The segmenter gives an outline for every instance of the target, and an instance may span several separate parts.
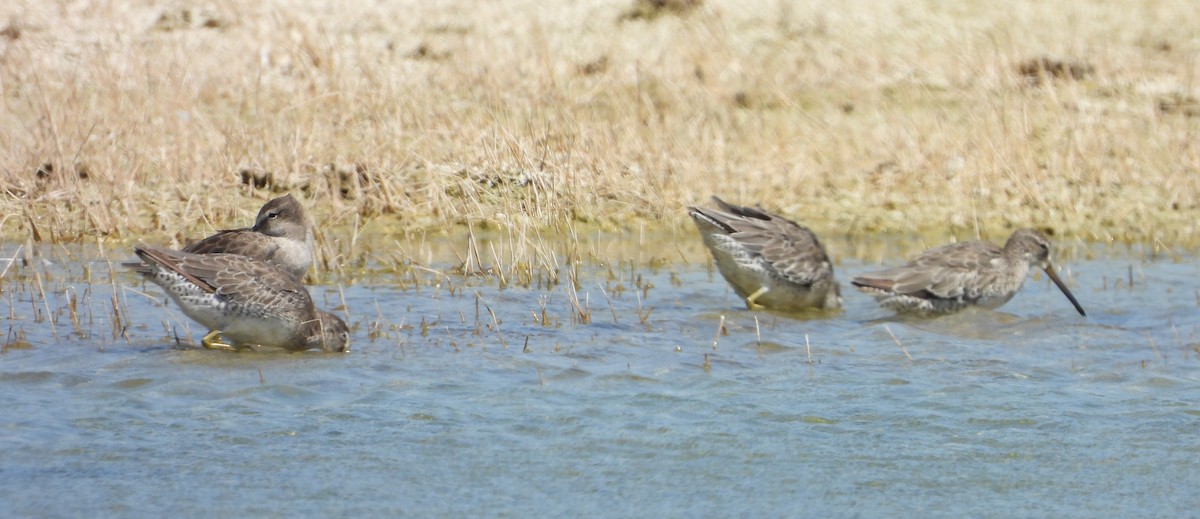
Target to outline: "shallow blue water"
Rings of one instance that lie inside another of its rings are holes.
[[[758,516],[1180,516],[1197,510],[1200,479],[1200,347],[1195,258],[1150,260],[1135,253],[1099,251],[1099,259],[1069,261],[1069,280],[1090,315],[1084,320],[1044,277],[1033,278],[1001,312],[971,312],[933,321],[893,321],[866,296],[846,290],[846,310],[838,315],[800,317],[748,312],[693,248],[690,262],[654,267],[647,261],[618,267],[582,266],[577,293],[592,322],[579,322],[567,287],[498,289],[494,279],[428,275],[420,289],[385,276],[367,276],[311,288],[321,307],[346,306],[354,331],[351,354],[233,354],[200,350],[194,342],[204,332],[163,301],[163,292],[120,272],[110,281],[107,264],[79,251],[55,252],[7,271],[3,290],[10,345],[0,356],[0,499],[6,516],[161,515],[245,516],[461,515]],[[841,280],[876,266],[848,260],[837,267]],[[116,288],[125,335],[114,338],[112,294]],[[652,284],[639,304],[631,277]],[[77,298],[78,329],[70,322],[70,294]],[[12,347],[19,331],[31,347]],[[90,265],[91,282],[82,281],[84,263]],[[727,334],[716,336],[722,314]]]

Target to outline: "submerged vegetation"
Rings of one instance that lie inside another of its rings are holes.
[[[70,5],[22,1],[0,5],[0,233],[9,238],[42,242],[145,239],[169,245],[245,221],[261,202],[278,192],[296,192],[330,233],[321,236],[326,270],[354,244],[349,236],[370,225],[421,233],[465,224],[507,236],[512,246],[537,246],[542,232],[571,236],[577,227],[615,229],[687,225],[684,208],[717,193],[736,203],[762,203],[825,234],[912,233],[994,238],[1022,225],[1050,231],[1059,239],[1196,245],[1200,112],[1196,109],[1200,15],[1190,1],[1173,0],[1133,5],[1076,1],[993,3],[828,2],[636,1],[433,3],[411,0],[341,4],[296,0],[253,3],[195,0],[145,4],[110,0]],[[505,255],[530,273],[555,271],[544,254],[478,249],[462,260],[466,272]]]

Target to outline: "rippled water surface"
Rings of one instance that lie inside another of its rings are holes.
[[[7,338],[0,359],[0,499],[6,516],[174,515],[239,516],[471,515],[774,516],[1074,516],[1181,516],[1200,507],[1200,328],[1196,258],[1094,248],[1064,261],[1066,277],[1090,315],[1082,319],[1042,275],[999,311],[970,312],[931,321],[893,320],[868,297],[845,289],[846,311],[834,315],[790,316],[746,311],[693,242],[682,239],[661,254],[557,266],[561,283],[548,287],[449,274],[456,261],[434,259],[401,274],[329,275],[311,290],[319,304],[347,315],[354,330],[350,354],[239,354],[203,350],[195,345],[204,331],[186,319],[161,292],[86,250],[4,246],[0,266],[15,256],[3,278]],[[840,280],[879,265],[847,258],[837,266]],[[113,264],[130,258],[124,251],[107,251]]]

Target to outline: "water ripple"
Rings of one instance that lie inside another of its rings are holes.
[[[1128,260],[1102,259],[1072,264],[1073,288],[1090,313],[1082,320],[1044,279],[1035,279],[1001,312],[971,312],[933,321],[898,320],[852,292],[841,315],[800,318],[745,310],[720,279],[700,265],[638,273],[655,287],[642,298],[609,290],[607,299],[595,289],[610,273],[580,269],[594,322],[582,323],[562,290],[493,289],[485,280],[469,279],[470,291],[432,293],[367,282],[343,287],[355,333],[348,354],[232,354],[202,350],[164,330],[186,329],[179,315],[146,298],[123,295],[127,338],[106,329],[102,318],[94,318],[85,339],[41,326],[24,313],[15,320],[33,347],[0,353],[0,387],[8,407],[0,416],[0,497],[12,515],[159,515],[184,508],[216,515],[796,515],[895,515],[918,509],[941,515],[1180,515],[1200,505],[1194,494],[1200,410],[1200,314],[1191,285],[1198,268],[1190,263],[1143,263],[1133,287],[1114,288],[1111,280],[1128,276]],[[109,285],[97,282],[82,305],[99,317],[111,306]],[[474,318],[477,296],[495,313]],[[318,298],[340,299],[339,291],[317,287]],[[861,267],[849,261],[838,273],[850,276]],[[11,311],[31,312],[28,300]]]

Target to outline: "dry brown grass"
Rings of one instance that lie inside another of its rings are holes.
[[[1087,240],[1140,240],[1196,244],[1200,175],[1197,110],[1200,12],[1190,0],[1139,2],[1044,1],[919,3],[900,1],[743,2],[728,0],[697,2],[684,13],[629,19],[629,1],[354,2],[197,0],[80,2],[19,0],[0,4],[0,233],[53,240],[193,236],[215,227],[244,223],[270,191],[300,191],[325,227],[387,221],[414,230],[470,222],[519,231],[518,243],[540,228],[561,229],[583,222],[618,228],[648,222],[685,226],[684,205],[704,203],[710,194],[780,210],[823,232],[856,235],[876,232],[1003,236],[1010,227],[1028,225]],[[1031,62],[1069,64],[1021,72]],[[1086,74],[1059,73],[1077,63]]]

